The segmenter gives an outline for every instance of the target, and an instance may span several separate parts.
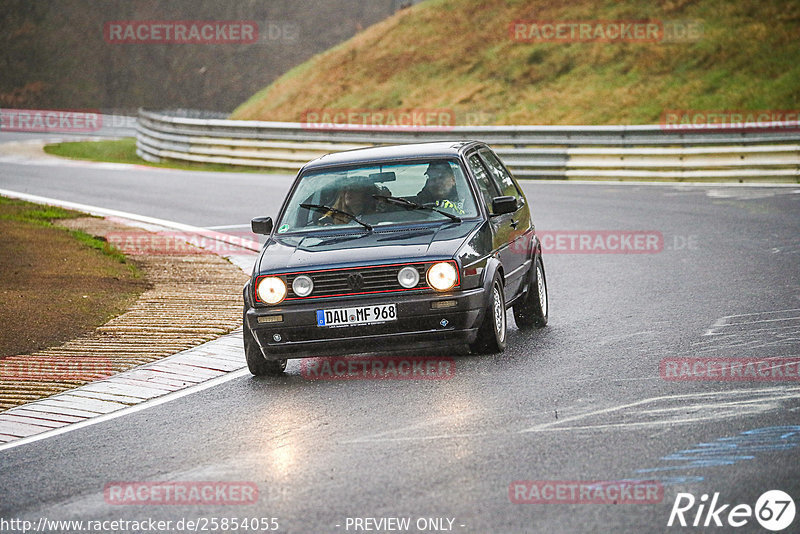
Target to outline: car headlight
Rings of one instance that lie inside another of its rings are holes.
[[[275,304],[279,303],[285,298],[287,291],[286,285],[282,279],[277,277],[265,277],[259,280],[257,288],[257,294],[260,300],[267,304]]]
[[[398,272],[397,279],[400,285],[405,288],[409,289],[415,287],[419,282],[420,277],[419,273],[415,267],[407,266],[404,267]]]
[[[305,275],[300,275],[293,280],[292,285],[292,289],[295,294],[300,297],[306,297],[313,291],[314,285],[312,280],[309,276]]]
[[[451,289],[458,282],[458,277],[456,269],[452,263],[448,262],[439,262],[430,267],[427,273],[427,281],[430,286],[439,291],[445,291]]]

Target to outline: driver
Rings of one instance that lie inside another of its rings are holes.
[[[444,161],[435,161],[429,164],[425,174],[428,178],[426,184],[412,200],[419,204],[432,204],[438,208],[448,208],[458,214],[464,214],[463,205],[463,200],[460,200],[456,186],[456,179],[450,164]]]

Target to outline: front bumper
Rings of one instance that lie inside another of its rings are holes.
[[[486,308],[486,291],[482,288],[441,293],[423,293],[412,295],[384,295],[380,297],[321,300],[268,307],[248,308],[245,319],[266,359],[319,357],[368,352],[447,347],[454,344],[468,344],[474,342]],[[389,304],[397,304],[397,320],[380,324],[339,327],[317,327],[316,310]],[[455,306],[435,310],[431,304],[440,301],[455,301]],[[259,322],[259,318],[281,315],[282,322]]]

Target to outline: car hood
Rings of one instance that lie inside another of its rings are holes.
[[[446,223],[432,226],[398,228],[368,232],[321,235],[317,233],[311,235],[273,236],[267,242],[260,255],[257,272],[263,272],[318,268],[330,268],[360,264],[372,264],[387,261],[403,261],[430,258],[452,257],[474,229],[480,225],[480,221],[467,221],[457,224]]]

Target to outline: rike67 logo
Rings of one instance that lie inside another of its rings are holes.
[[[692,493],[678,493],[672,507],[667,526],[720,527],[732,527],[737,528],[746,525],[755,517],[756,521],[765,529],[775,532],[784,530],[791,525],[795,517],[795,504],[792,498],[785,492],[778,490],[771,490],[762,494],[757,500],[754,507],[747,504],[740,504],[733,506],[728,503],[724,504],[719,501],[720,494],[716,491],[709,502],[709,494],[703,494],[698,501]]]

